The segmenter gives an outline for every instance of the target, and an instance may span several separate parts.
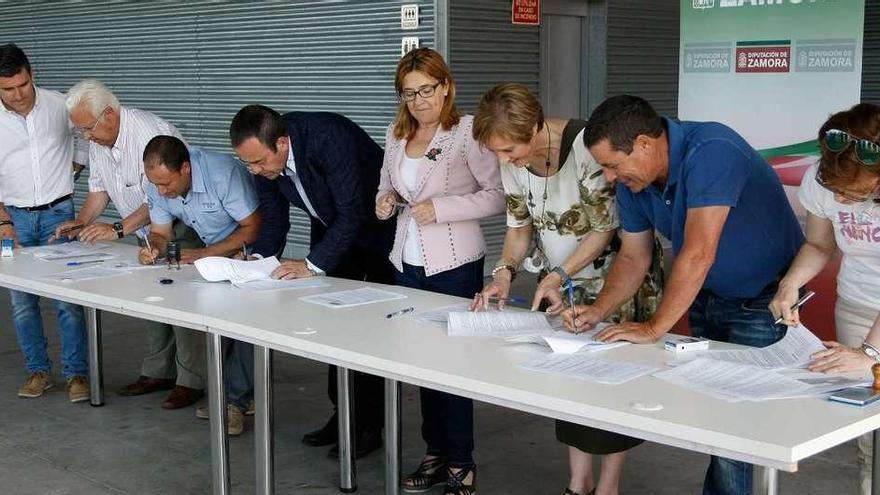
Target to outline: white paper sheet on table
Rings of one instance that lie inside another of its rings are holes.
[[[448,314],[454,312],[468,312],[469,310],[470,303],[461,303],[459,304],[451,305],[424,311],[413,313],[407,316],[424,323],[433,324],[437,324],[445,328],[448,323]]]
[[[316,288],[330,285],[320,277],[311,277],[306,278],[286,280],[268,279],[255,280],[232,284],[236,287],[248,290],[257,291],[265,291],[288,290]]]
[[[552,334],[545,334],[529,335],[508,337],[506,340],[515,343],[533,343],[550,347],[553,352],[559,354],[571,354],[579,352],[588,352],[611,349],[629,344],[629,342],[618,342],[608,343],[594,340],[594,336],[610,324],[606,323],[600,323],[595,329],[585,332],[577,334],[570,333],[566,331],[557,331]]]
[[[129,271],[134,270],[139,270],[161,268],[165,268],[165,264],[158,264],[146,265],[142,264],[136,259],[131,259],[123,258],[121,259],[114,259],[112,262],[104,263],[103,267],[108,269]]]
[[[319,294],[300,297],[299,299],[305,302],[313,303],[332,308],[345,308],[392,300],[403,299],[408,296],[396,293],[370,287],[362,287],[362,288],[323,294]]]
[[[109,244],[103,243],[89,244],[85,244],[78,241],[61,243],[38,246],[25,247],[21,249],[21,253],[32,255],[37,258],[53,258],[69,256],[85,255],[98,253],[110,247]]]
[[[793,373],[791,369],[784,372],[770,370],[754,365],[717,360],[701,357],[672,369],[654,374],[656,378],[724,400],[732,402],[743,401],[761,401],[775,399],[821,396],[839,389],[862,384],[865,380],[833,375],[825,375],[798,370]]]
[[[128,271],[95,266],[75,269],[44,276],[42,278],[50,280],[69,282],[79,281],[111,277],[131,273]]]
[[[601,359],[593,357],[589,354],[549,354],[537,360],[519,366],[528,370],[549,373],[560,374],[593,382],[614,385],[618,385],[628,381],[655,372],[656,368],[645,365],[626,362]]]
[[[456,312],[448,313],[447,334],[454,337],[508,337],[518,335],[543,334],[552,334],[553,331],[544,313],[517,311],[499,311],[464,312]]]
[[[768,369],[776,369],[804,367],[809,363],[811,354],[826,349],[821,341],[808,329],[801,324],[796,327],[790,327],[783,339],[767,347],[732,350],[711,350],[700,353],[700,357],[707,357],[713,359],[753,365]]]
[[[258,280],[270,279],[271,272],[281,264],[275,257],[268,257],[256,260],[238,260],[222,257],[213,256],[196,260],[194,264],[200,275],[210,282],[228,280],[234,284]]]

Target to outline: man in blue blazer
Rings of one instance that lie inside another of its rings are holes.
[[[388,258],[394,236],[394,223],[376,220],[374,200],[383,159],[383,151],[358,125],[340,114],[321,112],[294,112],[283,115],[263,105],[248,105],[237,113],[230,126],[230,139],[237,155],[254,176],[263,220],[253,252],[265,256],[282,256],[290,226],[289,208],[292,204],[309,215],[311,226],[310,251],[304,259],[281,259],[281,265],[272,276],[285,279],[324,275],[392,284],[394,280],[394,269]],[[355,448],[358,458],[380,447],[383,416],[383,386],[381,378],[356,372],[354,381],[355,401]],[[325,426],[304,436],[303,443],[315,446],[337,443],[337,417],[335,413]],[[336,369],[331,365],[328,377],[328,391],[331,401],[336,404]],[[328,455],[339,455],[335,446]]]

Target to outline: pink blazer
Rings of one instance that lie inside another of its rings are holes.
[[[407,203],[413,204],[430,199],[433,203],[437,223],[418,227],[419,236],[426,275],[433,275],[479,259],[485,254],[485,244],[479,220],[503,212],[505,206],[499,166],[494,155],[472,139],[472,116],[466,115],[461,118],[459,124],[448,130],[439,128],[426,150],[418,171],[417,192],[413,196],[402,183],[400,168],[404,160],[406,140],[393,137],[393,122],[386,131],[386,146],[377,199],[395,190]],[[411,208],[398,209],[396,235],[389,257],[395,267],[402,272],[402,253],[407,227],[411,218]]]

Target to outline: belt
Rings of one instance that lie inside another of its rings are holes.
[[[46,204],[29,207],[20,207],[20,209],[28,211],[39,211],[46,210],[59,204],[72,198],[72,194],[67,194],[56,199],[51,202]]]

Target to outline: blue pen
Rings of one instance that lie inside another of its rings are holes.
[[[578,333],[577,317],[578,317],[575,306],[573,282],[570,278],[568,281],[568,294],[569,298],[570,306],[573,312],[573,316],[574,332]]]
[[[513,304],[524,304],[527,302],[525,298],[520,296],[509,296],[505,298],[501,297],[491,296],[487,298],[487,302],[497,302],[502,301]]]
[[[69,262],[65,265],[70,266],[78,266],[86,264],[95,263],[100,263],[105,261],[103,260],[90,260],[88,261],[75,261]]]

